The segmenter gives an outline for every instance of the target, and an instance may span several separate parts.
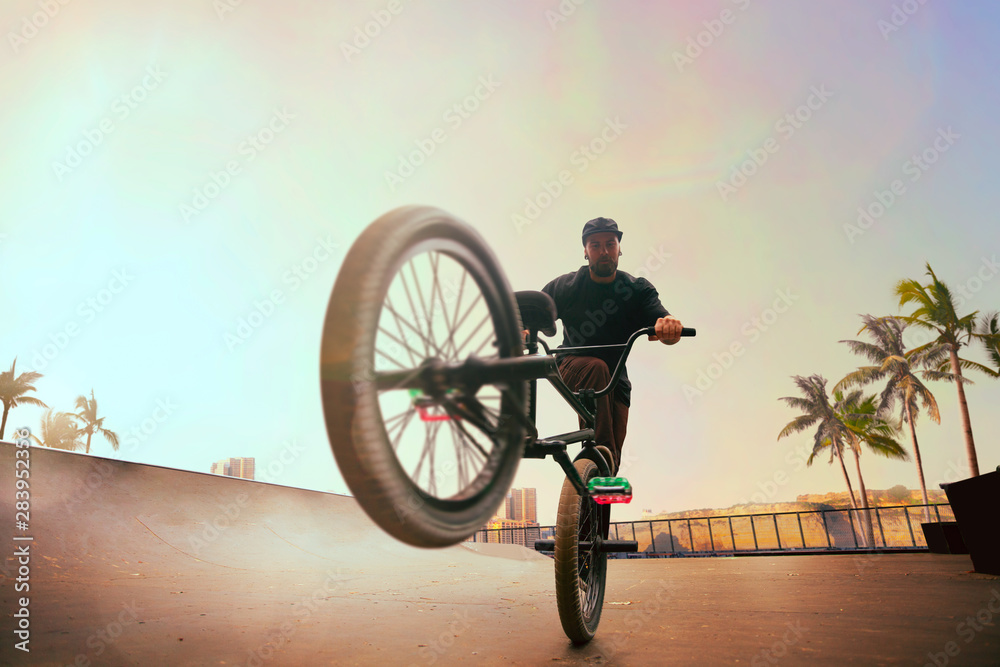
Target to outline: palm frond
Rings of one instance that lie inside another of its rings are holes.
[[[38,399],[34,397],[28,396],[22,396],[17,399],[17,405],[28,405],[38,407],[46,408],[48,407],[45,403]]]

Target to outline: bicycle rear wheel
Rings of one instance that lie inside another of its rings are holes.
[[[600,541],[607,536],[610,514],[608,507],[599,505],[588,497],[581,497],[567,478],[563,484],[558,512],[554,554],[557,604],[561,623],[566,634],[575,644],[587,643],[593,638],[600,620],[605,592],[607,565],[607,554],[598,549]],[[573,463],[585,485],[600,474],[596,464],[588,459],[580,459]]]
[[[325,319],[321,355],[321,389],[327,430],[334,456],[350,490],[367,514],[383,529],[403,542],[420,547],[444,547],[464,540],[485,524],[503,501],[521,459],[525,430],[515,415],[524,413],[527,382],[485,385],[471,395],[454,388],[431,395],[386,385],[386,375],[419,370],[426,361],[460,362],[472,355],[485,360],[523,355],[519,317],[512,292],[496,258],[476,230],[435,208],[405,207],[387,213],[371,224],[354,243],[337,277]]]

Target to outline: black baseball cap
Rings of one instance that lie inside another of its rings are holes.
[[[611,232],[615,233],[620,241],[623,234],[618,228],[617,223],[612,219],[604,217],[597,217],[585,223],[582,233],[582,240],[584,245],[586,245],[586,238],[594,233],[607,232]]]

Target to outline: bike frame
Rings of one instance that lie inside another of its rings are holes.
[[[532,427],[525,446],[524,458],[545,458],[550,455],[560,466],[581,497],[591,495],[573,464],[579,458],[589,458],[596,463],[602,477],[611,476],[610,464],[596,448],[594,440],[596,420],[596,400],[614,390],[624,370],[626,360],[635,341],[642,335],[655,335],[654,327],[648,327],[633,333],[626,344],[557,348],[554,354],[543,341],[539,340],[536,331],[529,331],[526,347],[529,356],[538,355],[539,343],[545,349],[546,355],[554,359],[557,354],[600,349],[624,349],[607,386],[599,390],[588,388],[575,391],[569,388],[559,373],[557,364],[551,364],[550,369],[544,376],[556,390],[585,423],[586,427],[579,430],[539,439],[535,428],[537,400],[537,377],[530,378],[528,413],[527,417]],[[583,449],[573,461],[568,458],[567,445],[583,442]]]
[[[486,361],[472,357],[461,363],[447,363],[433,359],[425,361],[419,368],[379,373],[375,381],[378,389],[419,389],[435,400],[441,400],[447,390],[455,388],[472,397],[485,384],[501,385],[517,382],[530,382],[529,403],[526,414],[518,412],[511,415],[524,426],[527,433],[523,458],[543,458],[552,455],[582,497],[591,495],[566,453],[566,445],[583,442],[583,450],[576,458],[588,458],[594,461],[603,477],[611,476],[610,464],[597,449],[593,439],[596,420],[596,400],[613,391],[619,381],[632,346],[640,336],[655,336],[655,328],[651,326],[635,331],[624,344],[556,348],[553,353],[537,335],[538,331],[531,331],[525,344],[528,354]],[[558,354],[591,350],[624,348],[607,386],[598,391],[588,387],[574,392],[562,379],[555,359]],[[539,440],[535,423],[537,390],[537,380],[544,377],[585,422],[585,428]],[[476,423],[480,421],[474,412],[454,402],[444,402],[448,412]],[[694,329],[683,329],[681,336],[694,335]],[[538,354],[539,343],[547,354]]]

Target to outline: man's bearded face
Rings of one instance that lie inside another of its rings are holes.
[[[599,232],[586,237],[585,254],[589,264],[590,271],[599,277],[610,277],[616,273],[620,252],[620,248],[617,236],[614,232]]]

